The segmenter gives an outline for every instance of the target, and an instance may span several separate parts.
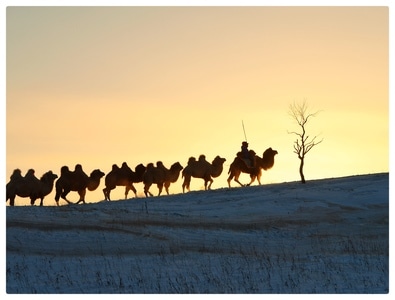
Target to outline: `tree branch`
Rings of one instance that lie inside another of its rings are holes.
[[[306,129],[305,127],[307,123],[311,118],[316,116],[320,112],[318,111],[311,113],[307,113],[308,106],[305,100],[303,102],[298,104],[294,102],[294,103],[290,105],[288,113],[291,117],[297,123],[300,128],[301,132],[291,131],[290,133],[288,130],[288,134],[293,134],[297,136],[297,138],[293,145],[294,153],[298,155],[298,157],[301,161],[299,172],[301,176],[302,183],[306,183],[305,182],[303,171],[304,161],[305,156],[312,148],[321,143],[323,139],[316,141],[317,135],[310,139],[310,135],[306,135]]]

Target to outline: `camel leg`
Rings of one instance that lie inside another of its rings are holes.
[[[187,176],[185,176],[184,181],[182,185],[183,193],[185,192],[185,188],[187,188],[187,191],[190,191],[190,185],[191,177]]]
[[[262,174],[261,171],[260,172],[257,176],[257,180],[259,184],[260,186],[261,184],[261,183],[260,179]]]
[[[66,200],[66,197],[70,191],[71,190],[65,190],[67,189],[63,190],[63,192],[61,194],[61,198],[65,200]]]
[[[69,204],[74,204],[74,203],[70,201],[65,197],[62,196],[61,198],[67,202]]]
[[[133,184],[131,184],[131,187],[130,187],[133,192],[135,196],[136,199],[137,197],[137,191]]]
[[[67,190],[57,189],[55,197],[55,199],[57,206],[59,206],[59,202],[60,198],[61,198],[67,202],[69,204],[74,204],[74,203],[70,201],[66,198],[67,194],[71,191],[69,190]]]
[[[249,186],[255,181],[256,175],[250,175],[251,179],[251,181],[246,185]]]
[[[168,182],[167,181],[164,185],[166,193],[167,193],[168,196],[169,194],[169,189],[170,183]]]
[[[251,180],[249,184],[247,185],[250,186],[255,180],[256,178],[260,186],[261,184],[261,183],[260,179],[262,174],[262,170],[258,170],[260,171],[256,173],[255,172],[252,174],[250,174]]]
[[[239,180],[235,178],[235,180],[240,186],[244,187],[245,185],[242,184]]]
[[[239,185],[243,187],[244,185],[238,180],[241,173],[240,172],[236,172],[236,173],[231,172],[231,173],[227,180],[229,188],[231,187],[231,180],[234,179],[234,181],[238,183]]]
[[[104,200],[110,200],[109,197],[108,193],[109,195],[109,191],[107,191],[107,187],[103,189],[103,193],[105,198]]]
[[[159,184],[157,184],[157,186],[159,190],[158,196],[160,196],[161,192],[162,194],[163,187],[163,183]]]
[[[233,174],[232,174],[228,177],[227,182],[228,182],[228,186],[230,189],[231,185],[231,181],[233,178]]]
[[[153,196],[152,193],[149,192],[149,189],[151,185],[152,184],[148,184],[148,183],[144,185],[144,193],[146,197]]]
[[[55,200],[57,204],[58,204],[61,194],[62,190],[61,192],[61,189],[56,188]]]
[[[78,200],[76,204],[80,204],[78,203],[83,202],[85,205],[85,201],[86,189],[84,189],[79,191],[78,192],[79,196],[80,194],[80,199]]]
[[[238,183],[239,185],[243,187],[244,185],[238,180],[241,173],[239,172],[235,174],[234,175],[234,181]]]
[[[13,196],[10,196],[9,200],[10,198],[10,206],[14,206],[15,196],[16,195],[11,195]]]
[[[71,191],[69,190],[63,190],[63,191],[60,196],[61,198],[65,200],[68,204],[74,204],[74,203],[70,201],[66,198],[67,194]]]
[[[209,183],[207,189],[210,190],[211,188],[212,182],[213,184],[213,179],[210,178]]]
[[[111,201],[110,196],[110,194],[111,190],[115,189],[116,186],[107,186],[103,189],[104,197],[105,195],[105,200],[110,201]]]
[[[134,184],[130,184],[130,185],[125,187],[125,199],[127,199],[127,198],[128,193],[131,189],[135,195],[136,198],[137,196],[137,191],[133,185]]]

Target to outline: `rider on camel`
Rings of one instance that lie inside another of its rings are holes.
[[[241,148],[240,157],[246,163],[247,167],[254,167],[255,165],[255,152],[252,150],[248,150],[248,144],[245,140],[244,142],[243,140]]]

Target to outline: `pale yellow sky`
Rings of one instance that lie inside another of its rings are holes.
[[[162,160],[167,167],[178,160],[184,167],[189,157],[204,154],[210,162],[217,154],[227,159],[223,174],[214,181],[213,188],[225,187],[228,169],[244,138],[241,121],[244,120],[249,144],[260,156],[268,146],[279,151],[273,169],[263,173],[263,184],[299,180],[299,160],[293,152],[294,136],[286,132],[299,130],[287,113],[290,103],[306,99],[312,110],[321,112],[307,126],[308,133],[325,139],[306,156],[305,172],[306,180],[389,171],[389,36],[389,7],[18,7],[7,7],[6,40],[6,181],[16,167],[24,172],[33,167],[38,177],[50,169],[59,174],[61,166],[66,165],[73,169],[76,163],[81,163],[87,174],[98,167],[107,174],[114,163],[120,165],[125,161],[132,167]],[[87,193],[87,202],[103,200],[104,180],[96,191]],[[123,198],[124,187],[119,187],[111,193],[113,199]],[[192,190],[201,189],[204,181],[192,178]],[[169,189],[174,193],[180,192],[182,182],[181,178]],[[54,193],[44,199],[46,205],[55,205]],[[249,178],[245,173],[240,179],[247,183]],[[143,184],[136,184],[139,193],[143,191]],[[78,195],[72,192],[69,199],[76,200]],[[18,198],[16,204],[27,203]],[[150,191],[157,193],[154,185]]]

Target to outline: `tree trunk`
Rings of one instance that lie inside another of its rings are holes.
[[[299,171],[301,179],[301,183],[304,184],[306,183],[303,172],[304,160],[303,156],[301,159],[300,157],[300,164]]]

